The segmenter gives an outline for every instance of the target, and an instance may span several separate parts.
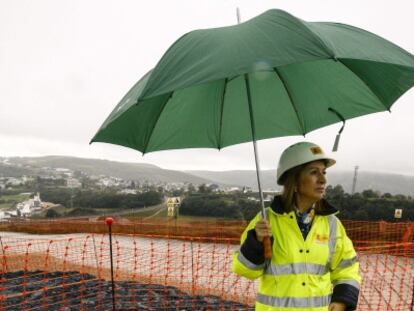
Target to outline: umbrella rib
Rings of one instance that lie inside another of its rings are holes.
[[[221,96],[221,107],[220,122],[219,129],[218,146],[219,151],[221,148],[221,139],[222,133],[223,117],[224,105],[225,99],[224,101],[227,86],[228,80],[229,79],[225,78],[224,83],[223,90]]]
[[[282,77],[280,73],[276,67],[273,67],[273,69],[277,76],[280,80],[282,82],[283,86],[286,91],[290,101],[292,105],[299,123],[299,124],[301,128],[302,134],[304,137],[306,133],[304,127],[304,126],[299,116],[299,114],[296,106],[294,102],[290,92],[287,86],[287,84],[285,80]]]
[[[350,68],[344,64],[341,60],[337,59],[336,60],[336,61],[343,65],[346,69],[350,71],[367,87],[378,100],[385,108],[387,111],[391,112],[390,108],[386,106],[386,105],[383,101],[369,86],[359,75]]]
[[[160,111],[156,120],[154,123],[153,127],[151,128],[150,133],[146,142],[144,148],[142,152],[143,156],[145,154],[150,140],[154,130],[164,109],[168,102],[171,98],[172,97],[174,92],[171,92],[167,99],[166,100],[161,110]]]

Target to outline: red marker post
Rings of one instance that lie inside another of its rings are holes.
[[[107,217],[105,220],[105,222],[108,227],[109,236],[110,254],[110,260],[111,274],[111,278],[112,298],[112,303],[113,307],[112,310],[114,311],[116,310],[115,305],[115,287],[114,283],[113,266],[113,259],[112,240],[112,232],[111,228],[114,221],[112,217]]]

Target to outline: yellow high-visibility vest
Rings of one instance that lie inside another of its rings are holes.
[[[324,216],[316,214],[311,227],[305,241],[298,226],[295,212],[285,213],[277,213],[268,207],[267,214],[272,230],[273,239],[271,260],[258,265],[251,262],[239,251],[234,252],[232,271],[251,280],[260,278],[260,283],[256,300],[256,310],[261,311],[327,311],[329,305],[333,286],[340,284],[347,284],[359,288],[361,280],[359,272],[359,265],[352,242],[348,237],[342,224],[334,214]],[[254,228],[256,223],[261,217],[260,212],[248,225],[241,237],[241,245],[245,241],[248,231]]]

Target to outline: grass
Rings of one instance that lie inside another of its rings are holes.
[[[22,200],[22,201],[26,200],[30,198],[30,194],[19,194],[17,195],[2,195],[1,194],[0,199],[12,201],[18,201]]]
[[[6,209],[10,209],[9,208],[14,206],[10,206],[10,203],[1,203],[0,206],[0,210]]]
[[[20,194],[16,195],[0,195],[0,200],[4,201],[5,202],[0,204],[0,209],[8,209],[13,208],[15,204],[22,202],[29,199],[31,196],[28,194]]]
[[[232,243],[238,243],[238,239],[246,224],[243,222],[217,217],[205,217],[181,215],[176,219],[167,215],[168,211],[164,203],[159,205],[136,209],[104,209],[94,210],[94,215],[67,215],[72,209],[61,207],[58,211],[64,218],[47,219],[40,216],[28,221],[24,221],[17,219],[10,222],[0,223],[0,231],[10,231],[43,234],[58,234],[82,232],[99,233],[103,233],[107,232],[107,227],[103,220],[108,216],[112,216],[115,221],[113,227],[113,232],[123,234],[137,234],[145,236],[150,236],[169,237],[174,236],[179,239],[200,238],[204,241],[215,241],[233,239]],[[22,200],[27,197],[18,196],[13,198]]]
[[[132,221],[139,219],[155,219],[169,221],[176,219],[173,217],[168,217],[168,211],[166,207],[157,205],[157,206],[141,209],[137,210],[130,214],[124,217]],[[220,217],[198,216],[194,216],[184,215],[180,214],[177,221],[186,222],[202,222],[206,221],[210,222],[234,220],[240,220],[238,219],[232,219]]]
[[[132,215],[127,218],[141,217],[139,218],[146,217],[144,218],[155,217],[160,217],[164,218],[167,217],[167,208],[164,206],[155,206],[157,207],[152,207],[140,209],[130,214]]]
[[[111,216],[126,218],[134,217],[137,218],[144,218],[152,215],[164,207],[160,205],[150,206],[152,207],[132,209],[130,208],[126,209],[114,208],[97,208],[97,209],[77,207],[75,205],[73,208],[61,206],[57,206],[50,208],[56,211],[60,216],[54,219],[69,217],[70,218],[75,218],[77,217],[82,218],[93,217],[91,218]],[[49,219],[45,217],[47,210],[43,210],[41,213],[33,215],[31,218],[36,219],[44,219],[46,220]],[[159,214],[166,216],[167,214],[163,212]]]

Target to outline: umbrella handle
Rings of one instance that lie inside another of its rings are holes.
[[[267,236],[263,238],[264,251],[264,255],[265,259],[266,259],[270,260],[272,257],[272,250],[270,237],[267,237]]]

